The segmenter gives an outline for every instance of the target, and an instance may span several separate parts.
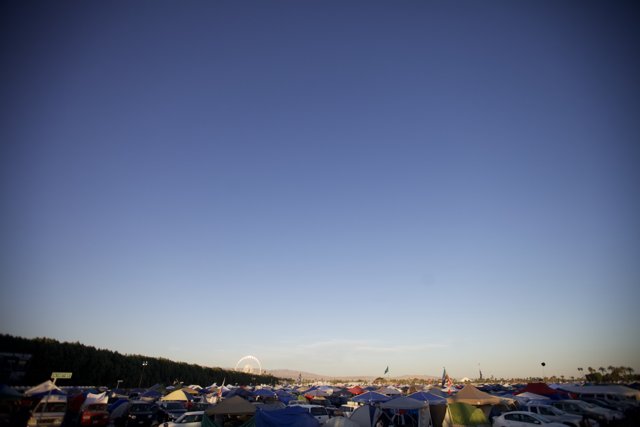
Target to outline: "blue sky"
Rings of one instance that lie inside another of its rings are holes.
[[[1,86],[2,258],[0,332],[29,337],[46,336],[121,351],[227,368],[247,353],[258,357],[267,369],[297,369],[329,375],[378,375],[389,365],[391,374],[440,374],[444,365],[453,377],[476,376],[479,363],[485,376],[539,376],[545,360],[547,375],[577,375],[576,367],[622,365],[640,370],[639,254],[639,97],[638,12],[630,4],[526,2],[158,2],[51,2],[2,4],[3,77]]]

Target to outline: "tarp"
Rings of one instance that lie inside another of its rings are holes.
[[[406,396],[401,396],[382,403],[380,405],[381,408],[386,409],[403,409],[408,410],[419,409],[424,408],[429,406],[428,402],[424,401],[417,400]]]
[[[104,392],[99,394],[88,393],[82,405],[82,408],[89,406],[87,405],[98,404],[107,404],[109,399],[107,394],[108,393]]]
[[[480,409],[465,403],[451,403],[448,405],[447,416],[444,422],[444,425],[457,426],[488,426],[490,424],[484,412]]]
[[[255,427],[318,427],[320,424],[306,409],[299,406],[293,406],[282,409],[273,411],[266,411],[259,409],[255,415]]]
[[[515,400],[521,403],[534,402],[550,402],[551,399],[549,397],[528,392],[524,392],[514,396]]]
[[[260,397],[269,397],[274,398],[276,397],[276,393],[269,389],[264,388],[253,391],[253,396]]]
[[[256,411],[256,407],[244,399],[238,396],[236,396],[223,400],[219,403],[211,407],[207,408],[206,413],[208,416],[217,415],[237,415],[254,414]]]
[[[422,427],[430,425],[431,417],[428,402],[414,399],[409,397],[401,396],[380,404],[381,409],[389,409],[402,419],[402,411],[417,411],[418,417],[418,426]]]
[[[375,391],[378,393],[390,396],[395,396],[400,395],[403,393],[401,391],[395,388],[391,387],[383,387]]]
[[[428,402],[431,405],[447,405],[447,399],[443,397],[435,395],[431,393],[427,392],[420,391],[409,395],[408,397],[410,397],[414,399]]]
[[[376,392],[371,391],[369,392],[363,393],[359,395],[352,398],[351,400],[355,402],[362,402],[366,403],[379,402],[384,402],[391,399],[390,397]]]
[[[48,394],[51,390],[51,394],[64,394],[64,392],[54,384],[50,379],[44,382],[25,391],[23,396],[30,397],[41,397]]]

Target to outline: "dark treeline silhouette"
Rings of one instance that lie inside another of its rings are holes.
[[[254,384],[275,384],[278,379],[270,375],[259,375],[218,368],[213,368],[139,355],[124,355],[110,350],[98,349],[78,343],[61,342],[47,338],[30,339],[0,334],[0,353],[4,353],[0,376],[0,383],[9,383],[13,385],[33,385],[38,384],[50,378],[52,372],[72,372],[72,378],[59,381],[58,385],[99,386],[115,387],[119,379],[121,388],[136,389],[140,384],[143,388],[158,384],[170,385],[178,381],[186,385],[195,384],[206,386],[217,383],[245,385]],[[17,377],[11,374],[12,367],[5,362],[12,353],[32,355],[24,366],[24,375]]]

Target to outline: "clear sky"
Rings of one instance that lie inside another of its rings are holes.
[[[232,367],[243,355],[256,355],[267,369],[295,369],[329,375],[378,375],[389,365],[391,375],[441,373],[444,365],[453,377],[477,376],[479,363],[485,376],[540,376],[543,360],[547,375],[578,375],[577,367],[630,366],[640,372],[640,170],[640,15],[632,2],[507,1],[280,1],[3,2],[1,7],[0,162],[2,217],[0,332],[27,337],[45,336],[115,350],[213,366]]]

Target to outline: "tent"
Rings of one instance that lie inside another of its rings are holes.
[[[277,394],[273,391],[269,389],[265,388],[255,390],[252,394],[256,397],[269,398],[276,398]]]
[[[388,387],[383,387],[375,391],[378,393],[383,394],[389,396],[398,396],[402,394],[402,392],[396,388],[390,387],[386,386]]]
[[[447,413],[443,422],[443,426],[451,427],[466,426],[490,426],[488,419],[484,412],[480,409],[465,403],[450,403],[447,408]]]
[[[502,400],[498,397],[481,391],[471,384],[468,384],[454,396],[447,399],[449,403],[465,403],[477,406],[500,404]]]
[[[470,384],[468,384],[454,396],[447,399],[449,403],[464,403],[481,408],[487,418],[491,412],[494,405],[499,405],[503,403],[503,399],[499,397],[483,392]]]
[[[293,406],[273,411],[265,411],[261,409],[258,410],[255,415],[255,427],[318,427],[320,424],[306,409],[299,406]]]
[[[140,395],[140,400],[150,401],[154,401],[161,397],[162,395],[163,394],[159,391],[154,389],[150,389],[145,391]]]
[[[360,407],[355,410],[352,414],[349,419],[355,422],[360,427],[373,427],[381,416],[381,412],[379,408],[368,404]]]
[[[380,404],[380,408],[393,411],[395,417],[391,417],[393,422],[396,417],[403,417],[403,411],[417,411],[418,427],[428,427],[431,423],[431,419],[428,402],[414,399],[409,397],[401,396]]]
[[[206,409],[206,414],[210,416],[215,415],[241,415],[254,414],[256,411],[256,407],[244,399],[238,396],[236,396],[223,400],[219,403]]]
[[[588,395],[599,394],[610,395],[628,398],[633,398],[637,401],[640,401],[640,391],[633,388],[621,385],[603,385],[581,386],[561,385],[560,390],[575,394],[584,394]]]
[[[186,393],[182,390],[176,390],[159,399],[162,401],[188,401],[192,400],[191,394],[187,393]]]
[[[18,400],[22,398],[22,394],[16,390],[5,384],[0,384],[0,400]]]
[[[434,427],[441,427],[447,411],[447,402],[446,398],[435,395],[429,392],[417,392],[407,396],[414,399],[419,400],[425,401],[429,403],[429,408],[430,414]]]
[[[410,397],[414,399],[428,402],[431,405],[447,405],[447,399],[443,397],[435,395],[431,393],[427,392],[420,391],[409,395],[408,397]]]
[[[350,419],[342,416],[337,416],[331,418],[322,425],[325,427],[359,427],[359,424],[358,424]]]
[[[235,396],[223,400],[219,403],[206,409],[202,424],[203,427],[210,427],[223,426],[225,417],[236,417],[240,419],[246,419],[242,427],[255,426],[255,420],[253,416],[256,411],[256,406],[239,396]]]
[[[346,390],[350,392],[350,393],[354,395],[358,395],[364,393],[364,389],[359,386],[355,386],[351,388],[349,388]]]
[[[529,383],[522,389],[515,393],[517,395],[527,392],[557,400],[559,399],[568,397],[567,394],[561,391],[555,390],[548,386],[546,383],[541,382],[539,383]]]

